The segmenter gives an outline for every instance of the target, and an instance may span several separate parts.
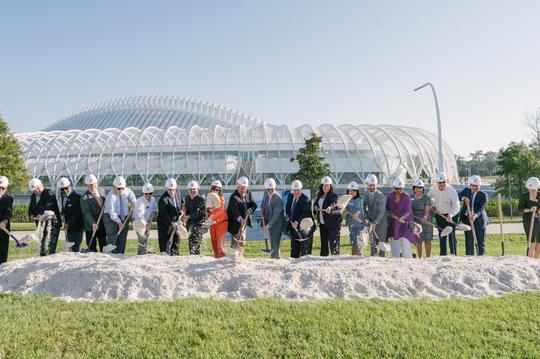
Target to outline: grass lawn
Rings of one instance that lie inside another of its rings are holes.
[[[0,323],[0,357],[23,357],[56,358],[65,357],[116,358],[233,357],[258,358],[292,357],[313,358],[361,357],[426,358],[491,358],[498,357],[531,358],[540,357],[540,319],[537,314],[540,294],[515,294],[502,297],[476,300],[450,300],[436,301],[420,300],[398,301],[368,300],[336,300],[316,302],[289,302],[278,300],[258,300],[242,302],[191,299],[165,302],[68,303],[42,296],[0,295],[0,310],[4,319]]]
[[[505,255],[525,255],[527,245],[525,235],[517,234],[507,234],[505,237]],[[11,240],[8,260],[13,260],[26,258],[38,255],[38,247],[37,242],[33,242],[27,247],[20,249],[16,248],[14,241]],[[262,252],[264,248],[264,241],[247,241],[245,255],[251,258],[269,256]],[[487,241],[487,254],[493,256],[499,256],[501,252],[500,236],[495,234],[486,235]],[[137,249],[137,240],[128,240],[126,251],[126,255],[136,255]],[[209,239],[204,239],[202,247],[202,253],[209,256],[213,255],[212,248]],[[290,240],[283,240],[281,249],[282,257],[290,257]],[[458,233],[458,255],[465,255],[464,235]],[[314,237],[313,255],[319,255],[320,249],[320,238]],[[432,241],[432,255],[439,255],[439,241]],[[187,240],[181,240],[181,254],[185,255],[188,253]],[[150,244],[156,252],[160,249],[156,238],[150,238]],[[342,254],[351,254],[351,247],[342,247]],[[341,243],[344,244],[350,243],[348,237],[342,236]],[[61,251],[63,247],[63,240],[58,245],[57,250]],[[87,247],[84,243],[82,247]],[[414,248],[412,252],[417,252]],[[230,244],[226,243],[227,247]]]
[[[497,357],[540,358],[540,319],[538,315],[540,293],[519,293],[501,297],[472,300],[452,299],[439,301],[421,300],[392,301],[380,300],[338,300],[293,302],[271,299],[261,299],[238,302],[221,300],[185,299],[173,301],[90,303],[70,303],[44,296],[8,295],[0,293],[0,358],[24,357],[35,358],[113,358],[239,357],[250,358],[299,357],[304,358],[357,358],[362,357],[385,358],[492,358]],[[506,235],[506,255],[523,255],[526,247],[525,235]],[[10,248],[10,260],[35,256],[37,252],[36,242],[23,249]],[[263,257],[264,241],[247,241],[247,257]],[[500,255],[499,235],[488,235],[488,255]],[[128,241],[127,254],[132,255],[136,253],[136,241]],[[291,241],[283,241],[283,256],[289,256]],[[460,254],[464,252],[463,235],[458,238]],[[207,241],[203,248],[205,254],[210,254],[211,247]],[[186,241],[182,241],[182,254],[187,252]],[[438,244],[435,240],[433,253],[438,253]],[[350,254],[350,247],[343,247],[343,253]],[[313,252],[317,255],[320,247],[316,244]],[[152,244],[157,249],[157,241],[153,238]]]

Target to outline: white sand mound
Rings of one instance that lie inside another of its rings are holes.
[[[69,300],[111,300],[122,299],[133,300],[168,299],[194,297],[239,299],[270,297],[300,300],[334,298],[375,298],[398,299],[424,297],[436,299],[451,297],[473,298],[490,295],[498,295],[515,291],[540,291],[540,261],[521,257],[437,257],[423,260],[341,256],[328,258],[314,257],[305,257],[295,260],[247,259],[235,266],[226,258],[217,260],[201,256],[177,257],[154,255],[128,257],[117,255],[63,253],[47,257],[38,257],[6,263],[0,267],[0,292],[43,293]]]

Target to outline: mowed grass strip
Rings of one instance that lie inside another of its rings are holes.
[[[369,300],[337,300],[301,302],[290,302],[278,300],[254,300],[242,302],[191,299],[168,302],[155,302],[69,303],[43,296],[0,295],[0,312],[3,318],[0,322],[0,357],[37,357],[41,358],[80,357],[98,358],[225,357],[263,358],[286,357],[317,358],[321,357],[426,358],[491,358],[496,357],[531,358],[540,357],[540,319],[537,314],[540,294],[525,293],[474,300],[461,300],[457,299],[437,301],[419,300],[397,301]]]
[[[505,255],[525,255],[527,246],[525,235],[519,234],[507,234],[505,237]],[[38,255],[38,243],[35,241],[25,248],[15,248],[15,241],[10,241],[10,245],[8,261],[27,258]],[[270,256],[262,251],[265,247],[264,241],[258,240],[254,241],[248,240],[245,248],[245,256],[249,258],[266,257]],[[487,255],[494,256],[501,256],[501,247],[500,236],[495,234],[490,234],[486,236],[486,249]],[[284,259],[290,257],[291,241],[287,239],[282,241],[281,250],[281,254]],[[136,255],[138,243],[136,240],[128,240],[126,247],[126,255]],[[203,239],[202,255],[213,256],[212,247],[209,239]],[[464,238],[463,234],[458,234],[458,255],[465,255],[465,251]],[[314,237],[313,255],[319,256],[320,251],[320,237]],[[432,256],[438,256],[440,247],[438,239],[432,242]],[[187,239],[181,239],[181,255],[188,255]],[[149,243],[156,253],[160,250],[156,238],[150,238]],[[344,246],[341,251],[342,254],[351,254],[351,246]],[[341,244],[346,244],[350,243],[348,236],[341,236]],[[64,241],[59,241],[57,248],[57,253],[62,251],[64,245]],[[81,247],[86,248],[85,240]],[[413,253],[416,253],[416,249],[413,245]],[[230,242],[226,242],[226,246],[230,246]]]

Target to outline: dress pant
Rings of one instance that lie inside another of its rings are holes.
[[[87,231],[85,231],[86,243],[89,250],[93,252],[97,252],[97,244],[99,244],[99,251],[103,253],[103,249],[107,244],[105,227],[101,223],[96,232],[94,240],[91,244],[90,242],[93,234],[93,230]]]
[[[291,239],[291,258],[298,258],[307,255],[311,255],[312,251],[313,235],[312,230],[305,240],[301,241],[298,240],[299,236],[297,232],[289,225],[289,231]]]
[[[320,228],[321,246],[320,256],[327,256],[331,253],[333,255],[340,255],[340,226],[334,227],[328,227],[324,224],[320,224]]]
[[[215,258],[220,258],[225,256],[224,247],[225,240],[227,231],[227,221],[223,221],[219,223],[216,223],[210,227],[210,233],[212,246]]]
[[[9,246],[9,235],[2,231],[0,233],[0,264],[7,262]]]
[[[117,254],[124,254],[129,227],[127,223],[120,233],[118,235],[119,228],[119,224],[116,222],[111,220],[109,215],[105,213],[104,220],[105,228],[106,232],[107,244],[112,244],[116,245],[116,249],[111,252]]]
[[[472,230],[468,231],[465,231],[465,237],[466,255],[475,255],[475,250],[478,255],[485,255],[485,228],[475,220],[474,227],[477,241],[476,244],[476,250],[473,244],[474,240]]]
[[[66,241],[68,241],[74,243],[74,244],[70,249],[69,247],[69,251],[74,252],[79,252],[80,250],[80,246],[82,242],[84,231],[84,229],[80,229],[80,230],[72,232],[67,231],[66,236]]]
[[[455,232],[455,225],[447,222],[444,218],[437,214],[435,217],[437,226],[443,229],[447,226],[452,226],[454,230],[453,229],[452,233],[445,237],[441,237],[441,229],[438,230],[439,234],[440,244],[440,255],[443,256],[447,255],[447,241],[450,248],[450,254],[457,255],[457,244]],[[451,219],[454,223],[458,220],[457,215]]]

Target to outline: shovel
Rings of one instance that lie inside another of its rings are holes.
[[[103,248],[103,252],[106,253],[110,253],[116,249],[117,248],[116,243],[119,237],[121,232],[123,231],[128,220],[131,216],[132,212],[132,208],[129,212],[127,217],[126,217],[122,223],[123,223],[124,227],[118,231],[112,243],[107,245]]]
[[[35,240],[35,236],[32,234],[24,236],[21,240],[19,240],[9,231],[5,228],[2,228],[2,230],[10,236],[16,243],[16,247],[18,248],[22,248],[27,246],[30,241]]]
[[[99,227],[100,222],[103,214],[104,212],[104,207],[105,209],[104,205],[101,210],[96,223],[97,225],[96,230],[93,231],[92,236],[88,245],[88,248],[83,248],[81,249],[81,253],[87,253],[91,251],[90,248],[92,245],[95,239],[95,236]]]
[[[272,252],[273,251],[269,249],[268,242],[268,235],[269,233],[263,229],[264,238],[265,242],[265,249],[261,250],[264,252],[268,254],[271,254]],[[263,210],[261,207],[261,217],[263,228],[265,227],[265,223]]]

